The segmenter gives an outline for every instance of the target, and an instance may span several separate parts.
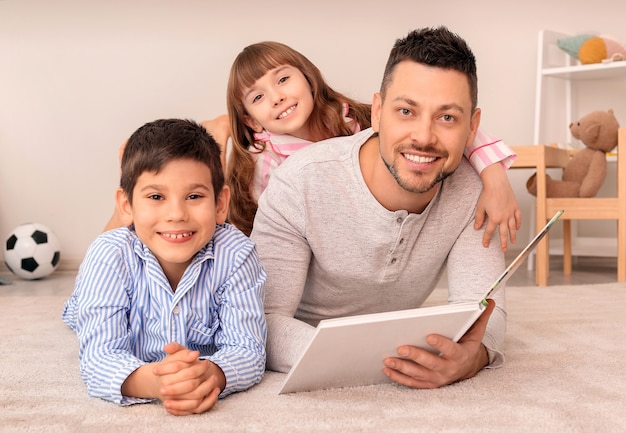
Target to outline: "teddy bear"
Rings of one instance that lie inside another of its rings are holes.
[[[606,153],[614,149],[617,145],[619,124],[612,109],[605,111],[600,110],[591,112],[569,125],[573,137],[580,140],[585,147],[575,152],[564,169],[561,180],[556,180],[547,175],[546,182],[546,197],[582,197],[586,198],[595,196],[605,180],[607,170]],[[529,193],[536,196],[537,192],[536,172],[528,179],[526,186]]]

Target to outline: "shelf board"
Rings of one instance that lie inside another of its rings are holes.
[[[603,63],[580,65],[561,67],[544,68],[542,71],[542,76],[573,80],[589,80],[626,77],[626,61],[616,61],[609,63]]]

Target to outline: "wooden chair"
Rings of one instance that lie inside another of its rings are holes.
[[[546,186],[545,179],[546,168],[555,167],[565,167],[569,159],[568,151],[542,146],[537,146],[536,162],[537,170],[536,228],[541,228],[554,213],[562,208],[565,212],[559,219],[563,220],[564,270],[564,275],[570,275],[572,271],[572,257],[571,220],[617,220],[617,281],[622,282],[626,281],[626,128],[620,128],[618,133],[617,160],[617,197],[569,198],[547,198],[545,190]],[[547,236],[537,247],[536,254],[536,283],[540,286],[547,286],[549,271],[549,240]]]

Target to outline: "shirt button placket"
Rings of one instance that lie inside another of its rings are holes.
[[[390,263],[391,265],[396,264],[397,260],[397,254],[399,253],[398,248],[395,248],[394,251],[395,256],[391,258]],[[397,216],[396,221],[400,226],[403,224],[404,220],[405,219],[401,216]],[[403,241],[401,238],[397,245],[398,246],[402,245]],[[400,231],[401,233],[401,229],[400,227]]]
[[[179,329],[183,329],[182,328],[179,323],[180,317],[181,308],[179,305],[175,305],[172,309],[171,318],[171,330],[170,341],[176,341],[180,342],[179,335]]]

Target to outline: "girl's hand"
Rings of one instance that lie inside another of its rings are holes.
[[[512,244],[516,242],[516,232],[521,228],[521,213],[514,193],[505,170],[500,163],[494,163],[484,169],[481,173],[483,184],[483,189],[477,205],[474,228],[479,229],[487,222],[483,238],[483,246],[488,247],[496,229],[499,228],[501,247],[503,253],[507,251],[509,237]]]
[[[220,147],[221,152],[222,166],[225,167],[225,159],[227,143],[231,135],[230,126],[228,115],[224,114],[213,119],[202,121],[201,124],[207,131],[213,137]]]

